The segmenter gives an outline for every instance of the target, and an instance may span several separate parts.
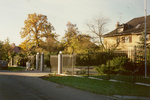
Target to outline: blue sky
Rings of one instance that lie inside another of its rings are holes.
[[[50,21],[55,28],[55,32],[61,36],[59,38],[63,37],[65,33],[66,27],[67,22],[69,21],[74,24],[77,24],[77,28],[78,27],[80,32],[89,34],[88,29],[85,24],[86,20],[89,20],[96,16],[101,16],[109,18],[110,20],[107,26],[108,32],[113,30],[117,21],[120,21],[120,23],[125,23],[132,19],[136,17],[144,16],[144,0],[0,0],[0,40],[3,41],[8,37],[9,38],[11,43],[16,43],[16,45],[19,45],[25,39],[21,39],[19,32],[20,32],[22,27],[24,27],[24,21],[27,17],[28,14],[30,14],[34,13],[47,15],[49,23]],[[150,13],[150,0],[147,0],[147,15],[149,15]]]

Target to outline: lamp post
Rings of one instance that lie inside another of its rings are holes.
[[[147,0],[145,0],[145,78],[147,78],[147,58],[146,53],[147,55],[146,48],[146,37],[147,33],[146,28],[147,27],[146,24],[147,19],[146,21],[147,11]]]

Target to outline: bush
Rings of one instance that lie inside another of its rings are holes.
[[[108,59],[112,60],[114,57],[118,57],[122,55],[123,56],[127,56],[127,54],[125,53],[119,53],[109,52],[111,53],[107,52],[94,52],[96,53],[82,54],[77,54],[76,57],[76,66],[98,66],[103,64],[107,64],[105,63],[109,60]]]
[[[121,73],[122,74],[127,73],[132,71],[131,68],[132,66],[133,68],[133,64],[129,61],[130,60],[126,57],[120,56],[122,57],[115,57],[111,60],[109,60],[105,63],[107,64],[103,64],[99,66],[95,67],[95,70],[100,74],[110,74],[108,73],[113,74]]]
[[[77,54],[76,57],[76,66],[97,66],[103,64],[105,64],[107,60],[109,57],[108,53],[106,52],[98,52],[100,53],[96,53],[84,54]]]
[[[99,66],[95,66],[95,70],[101,75],[104,74],[104,68],[106,68],[106,66],[107,65],[103,64]]]
[[[77,71],[76,72],[77,75],[85,75],[86,74],[86,70],[84,68],[83,70]]]

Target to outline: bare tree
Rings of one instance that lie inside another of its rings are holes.
[[[106,31],[106,27],[105,29],[107,22],[108,24],[109,19],[108,18],[99,16],[100,17],[96,17],[91,20],[88,20],[86,23],[86,24],[90,31],[91,32],[97,36],[99,40],[99,46],[101,46],[105,51],[106,49],[103,43],[102,38],[103,35]]]

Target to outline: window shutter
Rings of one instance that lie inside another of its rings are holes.
[[[130,36],[129,39],[129,43],[132,43],[132,36]]]

